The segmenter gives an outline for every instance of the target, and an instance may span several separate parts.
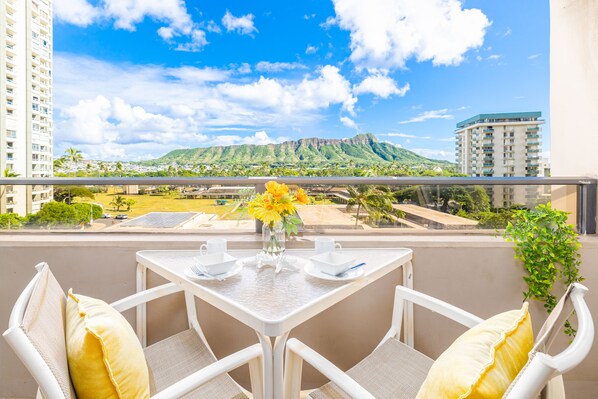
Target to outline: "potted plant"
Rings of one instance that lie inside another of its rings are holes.
[[[527,284],[527,289],[523,294],[525,299],[534,299],[542,302],[547,312],[551,313],[557,302],[557,298],[553,293],[555,288],[566,287],[575,282],[580,282],[584,280],[579,271],[579,267],[581,263],[579,251],[581,245],[578,240],[578,235],[572,225],[567,222],[568,213],[552,208],[551,203],[537,205],[534,210],[517,210],[505,229],[504,238],[515,244],[515,258],[521,261],[527,274],[524,279]],[[576,334],[568,320],[565,324],[565,333],[570,336]]]

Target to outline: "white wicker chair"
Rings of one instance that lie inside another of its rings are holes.
[[[179,398],[248,398],[242,388],[226,373],[244,364],[249,364],[253,398],[263,397],[263,359],[260,345],[256,344],[217,361],[206,342],[194,315],[189,315],[190,328],[144,349],[150,375],[150,390],[152,399]],[[3,335],[25,365],[39,385],[38,395],[48,399],[70,399],[75,397],[68,370],[65,340],[65,309],[66,295],[52,274],[47,264],[42,263],[36,266],[37,273],[18,298],[10,317],[8,329]],[[176,285],[170,283],[129,296],[112,304],[115,309],[121,312],[161,297],[181,291]]]
[[[345,373],[325,358],[298,340],[290,338],[286,347],[286,368],[284,394],[285,399],[298,399],[300,394],[302,362],[307,361],[332,382],[310,393],[308,398],[319,399],[336,399],[351,398],[368,399],[377,398],[414,399],[434,361],[399,340],[404,310],[411,304],[419,305],[470,328],[480,323],[482,319],[456,307],[432,297],[398,285],[396,292],[391,328],[373,353]],[[507,399],[528,399],[537,397],[542,391],[542,398],[549,399],[565,398],[561,375],[577,366],[588,354],[593,343],[594,327],[590,312],[583,298],[588,289],[580,284],[572,284],[561,299],[538,334],[534,347],[530,353],[528,361],[502,398]],[[577,335],[571,344],[561,353],[551,356],[546,353],[553,340],[558,334],[565,320],[570,316],[574,308],[578,322]],[[404,332],[405,342],[412,343],[408,327]]]

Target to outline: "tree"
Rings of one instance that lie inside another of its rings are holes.
[[[6,213],[4,214],[0,214],[0,229],[17,229],[21,228],[26,221],[26,218],[20,216],[14,213]]]
[[[121,162],[119,161],[117,161],[115,165],[115,172],[120,176],[122,176],[123,170],[123,166]]]
[[[351,211],[357,206],[357,212],[355,226],[357,228],[360,212],[362,208],[367,211],[371,219],[377,222],[380,220],[393,214],[393,209],[392,202],[394,198],[392,192],[385,186],[379,186],[375,187],[366,185],[360,185],[356,187],[350,186],[347,187],[350,198],[347,205],[347,211]]]
[[[39,212],[30,217],[30,224],[46,227],[59,226],[76,226],[89,220],[89,207],[87,207],[87,215],[83,214],[77,207],[69,205],[65,203],[52,201],[44,204]]]
[[[125,205],[127,209],[125,210],[130,211],[133,205],[135,205],[136,201],[132,199],[128,199],[126,200],[124,205]]]
[[[89,188],[85,187],[73,186],[75,187],[67,186],[54,186],[54,200],[60,202],[64,202],[67,204],[71,204],[74,198],[83,198],[94,199],[95,197],[93,193]]]
[[[67,162],[69,162],[69,166],[72,170],[73,166],[84,159],[83,158],[81,151],[73,147],[70,147],[65,150],[65,154],[64,157]]]
[[[117,210],[115,211],[120,211],[120,208],[126,206],[126,201],[124,197],[119,195],[115,197],[114,197],[112,201],[109,203]]]

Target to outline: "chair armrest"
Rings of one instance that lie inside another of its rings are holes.
[[[348,375],[324,357],[294,337],[286,342],[287,360],[287,374],[285,377],[285,399],[299,397],[300,382],[299,382],[301,374],[301,362],[303,360],[310,364],[331,381],[338,385],[343,391],[353,398],[362,399],[375,399],[375,397]]]
[[[472,314],[455,306],[438,299],[414,290],[401,286],[397,286],[395,293],[395,313],[397,307],[402,308],[402,301],[406,301],[423,307],[446,317],[465,326],[470,328],[482,322],[483,319]]]
[[[155,299],[178,292],[182,291],[182,289],[174,283],[167,283],[153,288],[142,291],[124,298],[112,303],[111,306],[118,311],[122,312]]]
[[[262,357],[262,349],[259,344],[255,344],[221,359],[203,368],[184,378],[158,393],[151,397],[151,399],[164,399],[179,398],[218,376],[226,373],[252,361]]]
[[[591,313],[587,304],[584,299],[585,294],[588,292],[588,288],[578,283],[574,283],[570,296],[576,315],[578,323],[575,337],[569,346],[563,351],[553,357],[554,364],[559,373],[563,374],[574,368],[586,358],[592,348],[594,337],[594,325]]]

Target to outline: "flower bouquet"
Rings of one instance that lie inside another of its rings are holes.
[[[280,184],[274,181],[271,181],[266,184],[266,192],[260,194],[256,194],[248,203],[248,211],[251,216],[263,222],[263,252],[268,255],[277,259],[277,265],[285,249],[285,234],[291,235],[297,233],[297,226],[301,221],[296,214],[295,203],[304,204],[309,203],[309,198],[303,189],[299,189],[293,193],[289,192],[289,187],[285,184]]]

